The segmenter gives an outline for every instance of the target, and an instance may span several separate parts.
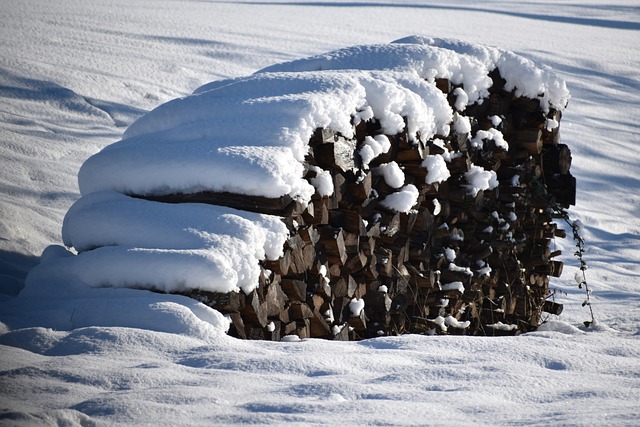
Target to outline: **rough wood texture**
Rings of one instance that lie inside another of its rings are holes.
[[[491,335],[510,335],[533,330],[540,324],[543,311],[559,315],[563,306],[549,300],[549,277],[560,277],[563,265],[554,259],[560,251],[551,252],[551,240],[565,233],[557,228],[547,208],[554,204],[565,207],[575,203],[575,179],[570,174],[571,155],[568,146],[559,143],[559,127],[545,128],[548,120],[558,123],[562,115],[558,111],[542,112],[538,100],[518,98],[502,89],[504,81],[496,70],[490,74],[495,84],[488,99],[482,104],[470,106],[463,113],[471,118],[472,132],[493,127],[491,116],[498,115],[503,119],[497,127],[511,146],[507,152],[488,142],[475,147],[468,143],[470,135],[450,134],[442,147],[431,142],[410,143],[406,134],[388,135],[392,148],[372,161],[369,169],[362,169],[358,152],[366,137],[381,134],[381,126],[375,119],[357,124],[353,140],[326,129],[318,129],[310,139],[307,163],[331,172],[336,192],[330,197],[315,196],[307,207],[285,196],[277,199],[216,193],[154,197],[157,201],[210,203],[282,216],[292,233],[279,260],[262,262],[262,281],[253,293],[220,295],[194,291],[189,295],[229,315],[232,325],[229,334],[241,338],[279,339],[287,335],[345,340],[406,333]],[[405,184],[414,184],[419,190],[419,199],[410,213],[394,213],[378,203],[394,190],[374,171],[378,165],[396,160],[405,173]],[[456,150],[463,154],[447,164],[451,176],[445,183],[425,184],[426,169],[420,165],[427,154],[439,154]],[[499,187],[470,194],[463,176],[474,164],[497,173]],[[449,96],[455,88],[448,80],[438,79],[434,84]],[[354,307],[364,303],[364,309],[358,312]]]

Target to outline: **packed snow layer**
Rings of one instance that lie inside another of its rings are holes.
[[[149,290],[104,288],[86,286],[92,282],[88,276],[95,273],[88,269],[86,263],[78,262],[78,258],[61,246],[49,246],[43,254],[41,263],[30,272],[24,290],[7,306],[3,307],[2,326],[15,330],[37,326],[59,330],[71,330],[77,328],[97,326],[117,326],[198,337],[204,339],[217,336],[227,331],[230,322],[222,314],[195,300],[184,296],[153,293]],[[128,273],[135,276],[135,269],[151,268],[139,263],[133,265],[134,257],[130,265],[133,269],[121,271],[122,276]],[[154,265],[165,273],[172,274],[167,268],[160,265]]]
[[[288,233],[286,227],[280,218],[268,215],[246,212],[224,207],[202,204],[175,204],[161,203],[128,197],[114,192],[101,192],[88,195],[82,198],[71,207],[63,223],[63,241],[66,246],[72,246],[81,252],[101,246],[132,246],[145,248],[180,249],[198,249],[215,244],[218,237],[224,235],[240,240],[249,248],[252,255],[260,259],[276,259],[282,255],[282,246]]]
[[[214,292],[226,292],[242,290],[248,293],[257,286],[260,272],[259,261],[265,259],[277,259],[282,253],[288,230],[279,217],[244,212],[217,206],[197,204],[169,204],[136,199],[114,192],[99,192],[88,194],[71,207],[64,221],[62,235],[65,244],[82,252],[73,258],[73,272],[85,283],[91,286],[141,287],[170,292],[198,289]]]

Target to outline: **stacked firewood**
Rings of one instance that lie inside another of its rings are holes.
[[[491,76],[494,83],[488,98],[457,113],[470,119],[471,132],[434,138],[426,143],[410,141],[406,133],[385,136],[377,119],[356,124],[354,138],[347,138],[328,129],[318,129],[309,142],[307,179],[312,182],[324,171],[329,171],[334,191],[329,197],[316,194],[307,206],[286,197],[272,199],[224,193],[204,193],[155,197],[164,202],[203,202],[282,216],[291,233],[279,260],[262,262],[259,286],[249,294],[237,293],[219,294],[196,290],[187,294],[228,315],[231,321],[230,335],[242,338],[278,340],[287,335],[348,340],[407,333],[491,335],[514,334],[533,330],[540,324],[543,311],[559,315],[563,307],[549,300],[549,277],[559,277],[564,263],[553,259],[561,253],[553,250],[553,238],[566,234],[554,222],[553,207],[567,207],[575,202],[575,180],[570,174],[571,155],[567,146],[560,143],[558,124],[562,114],[554,109],[544,113],[537,99],[518,97],[503,88],[504,82],[496,69]],[[417,203],[407,213],[397,212],[380,202],[396,191],[379,172],[379,166],[395,161],[404,174],[404,185],[412,184],[418,191]],[[426,183],[427,170],[422,164],[428,155],[452,153],[446,165],[451,176],[443,182]],[[471,191],[464,175],[476,166],[496,173],[499,185],[492,189]],[[387,138],[391,148],[364,165],[359,153],[368,138]],[[456,87],[447,80],[436,80],[436,86],[448,95],[452,109],[456,104]],[[487,136],[500,130],[509,149]]]

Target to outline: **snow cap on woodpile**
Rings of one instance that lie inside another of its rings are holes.
[[[79,172],[79,186],[83,195],[98,191],[111,190],[127,194],[150,195],[211,191],[277,197],[287,195],[308,202],[315,190],[304,178],[304,158],[308,151],[308,142],[315,128],[328,128],[347,137],[353,136],[354,123],[376,117],[386,134],[397,134],[407,126],[410,138],[426,141],[437,135],[448,136],[454,113],[445,96],[433,83],[436,78],[448,79],[457,85],[468,105],[483,102],[492,83],[489,73],[497,67],[506,81],[505,90],[515,90],[516,95],[540,99],[543,110],[564,108],[569,96],[565,83],[553,73],[516,54],[501,49],[442,39],[434,39],[414,36],[389,44],[350,47],[325,54],[269,67],[251,76],[213,82],[200,87],[192,95],[163,104],[131,125],[121,141],[109,146],[86,161]]]

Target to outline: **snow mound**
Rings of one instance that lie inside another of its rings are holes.
[[[134,328],[183,335],[205,339],[212,339],[229,329],[229,321],[223,315],[207,306],[190,298],[178,295],[170,295],[135,289],[113,289],[100,287],[90,280],[90,276],[99,274],[91,270],[83,260],[60,246],[50,246],[44,251],[41,263],[30,272],[23,290],[10,306],[4,308],[3,320],[10,330],[37,327],[50,328],[56,330],[71,330],[84,327],[97,326]],[[115,270],[126,268],[110,262],[109,266]],[[178,263],[172,262],[171,266],[176,267]],[[164,272],[158,272],[156,279]]]

